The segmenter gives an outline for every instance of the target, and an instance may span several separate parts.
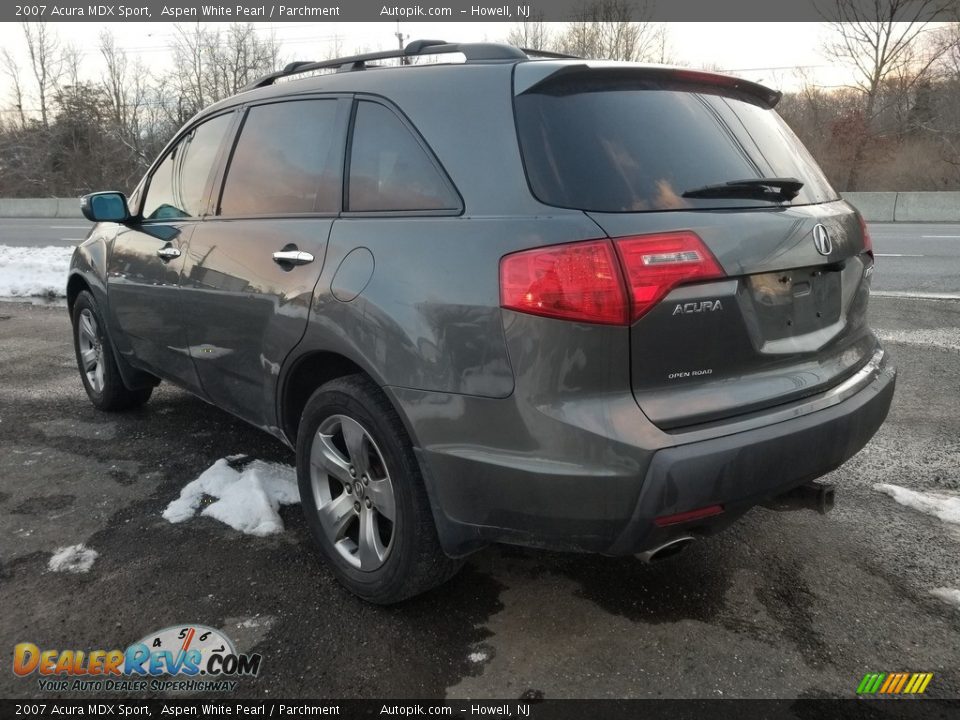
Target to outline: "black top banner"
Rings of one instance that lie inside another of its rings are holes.
[[[887,15],[892,4],[900,21],[960,19],[960,0],[743,0],[546,0],[497,4],[497,0],[446,0],[422,3],[407,0],[329,0],[286,0],[282,3],[245,0],[226,2],[195,0],[133,0],[123,3],[80,0],[46,1],[33,3],[2,3],[0,21],[69,21],[202,22],[371,21],[464,22],[595,21],[605,4],[616,4],[618,19],[638,21],[832,21],[849,19],[868,20]]]

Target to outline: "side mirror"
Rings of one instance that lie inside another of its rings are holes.
[[[80,198],[80,205],[83,215],[92,222],[126,222],[130,217],[126,198],[123,193],[111,191],[88,194]]]

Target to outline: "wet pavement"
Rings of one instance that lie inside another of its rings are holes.
[[[873,298],[871,323],[890,339],[887,345],[901,373],[891,417],[868,447],[829,478],[838,484],[837,506],[833,513],[753,511],[726,533],[699,541],[676,558],[651,566],[628,560],[494,546],[473,556],[456,579],[426,595],[388,609],[363,604],[341,589],[315,555],[297,505],[281,508],[285,533],[265,538],[243,535],[208,517],[171,525],[160,514],[183,486],[220,458],[237,453],[292,464],[292,453],[274,439],[179,390],[162,384],[146,408],[119,416],[100,413],[88,403],[79,383],[65,309],[0,302],[0,651],[23,641],[50,648],[119,649],[160,628],[189,621],[222,628],[241,650],[263,654],[262,674],[239,685],[238,697],[556,698],[580,697],[851,697],[865,672],[934,672],[927,696],[960,697],[960,610],[931,595],[932,588],[960,588],[960,527],[900,506],[871,486],[889,482],[922,491],[960,493],[960,302]],[[50,573],[46,565],[55,549],[80,542],[100,553],[89,574]],[[24,679],[0,672],[0,697],[46,697],[33,678]]]

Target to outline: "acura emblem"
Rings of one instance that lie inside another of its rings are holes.
[[[813,230],[813,238],[815,247],[820,254],[828,257],[832,251],[832,242],[827,228],[822,224],[817,224]]]

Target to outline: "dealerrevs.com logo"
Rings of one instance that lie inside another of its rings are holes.
[[[257,677],[263,657],[259,654],[242,654],[237,652],[231,640],[219,630],[201,625],[188,624],[168,627],[147,636],[123,650],[117,649],[105,650],[41,649],[38,645],[27,642],[17,644],[14,649],[13,672],[20,677],[36,676],[41,691],[115,692],[172,691],[233,691],[240,677]]]

